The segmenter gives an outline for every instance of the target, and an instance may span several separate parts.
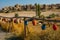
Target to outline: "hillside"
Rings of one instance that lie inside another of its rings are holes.
[[[36,16],[36,15],[35,11],[20,11],[22,12],[17,12],[5,13],[0,13],[0,16],[8,17],[12,17],[16,14],[15,13],[19,14],[19,16],[23,16],[30,17]],[[41,12],[41,15],[48,16],[53,13],[56,14],[60,15],[60,12],[56,11],[47,11],[45,12]]]
[[[8,13],[20,11],[35,11],[36,9],[36,4],[32,5],[32,4],[25,5],[21,5],[17,4],[13,6],[8,6],[7,8],[7,6],[1,9],[0,12],[1,13]],[[59,11],[60,13],[59,9],[60,11],[60,4],[53,4],[49,5],[43,4],[44,5],[40,5],[40,9],[42,12],[47,11]]]

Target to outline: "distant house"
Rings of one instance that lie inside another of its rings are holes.
[[[30,5],[21,5],[17,4],[12,7],[12,6],[2,8],[2,10],[0,10],[0,11],[4,12],[8,12],[12,11],[10,12],[19,11],[36,11],[36,5],[28,4]],[[40,10],[43,11],[53,10],[57,10],[60,9],[60,4],[52,4],[48,5],[45,4],[41,5],[40,6]]]

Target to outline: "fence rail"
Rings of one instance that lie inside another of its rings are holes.
[[[30,21],[34,19],[39,20],[51,22],[60,22],[60,20],[52,19],[44,19],[40,18],[28,17],[21,16],[17,17],[6,17],[0,16],[1,19],[1,17],[4,18],[30,18],[26,20],[29,21]]]

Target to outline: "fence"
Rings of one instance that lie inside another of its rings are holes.
[[[17,18],[24,18],[24,39],[26,36],[26,26],[29,24],[27,22],[34,20],[33,19],[45,21],[46,23],[46,21],[49,22],[59,22],[60,24],[60,20],[55,20],[49,19],[51,20],[47,19],[37,18],[31,17],[27,17],[19,16],[21,17],[17,17]],[[16,17],[7,17],[0,16],[0,18],[16,18]],[[27,18],[29,19],[26,19]]]

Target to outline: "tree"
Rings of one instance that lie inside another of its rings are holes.
[[[39,16],[37,15],[38,11],[37,13],[38,7],[37,3],[35,3],[36,11],[36,16]]]
[[[40,5],[36,3],[35,5],[36,7],[36,17],[37,15],[40,19],[40,13],[41,15],[40,9]]]
[[[40,9],[40,5],[38,3],[38,15],[40,19],[40,13],[41,15]]]

